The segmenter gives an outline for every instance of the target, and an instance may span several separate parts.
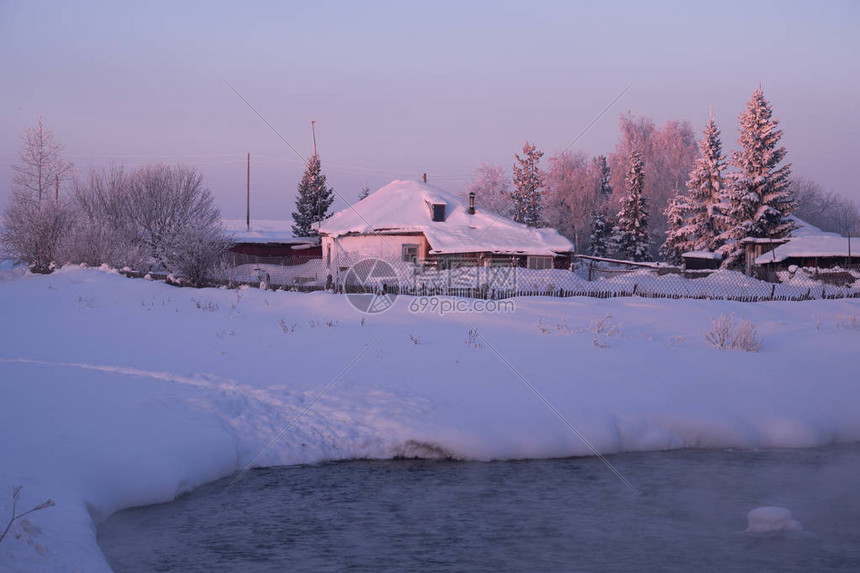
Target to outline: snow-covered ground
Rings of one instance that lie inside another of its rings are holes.
[[[601,453],[689,447],[805,447],[860,440],[860,386],[856,359],[860,345],[860,300],[752,303],[655,299],[517,298],[514,313],[439,312],[449,306],[409,304],[416,300],[402,296],[388,312],[362,317],[343,296],[320,292],[305,294],[257,290],[181,289],[100,270],[73,268],[40,277],[17,270],[0,271],[0,517],[10,514],[13,485],[23,485],[19,510],[52,498],[57,504],[18,521],[0,547],[0,569],[15,571],[109,571],[95,539],[95,524],[120,508],[169,500],[201,484],[244,468],[271,444],[255,465],[298,464],[345,458],[447,455],[478,460],[593,455],[592,450],[529,389],[529,383]],[[703,339],[713,316],[728,315],[755,323],[764,345],[757,354],[715,349]],[[459,300],[460,311],[481,302]],[[309,406],[302,418],[277,438]]]

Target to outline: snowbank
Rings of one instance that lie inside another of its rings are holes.
[[[33,514],[0,544],[0,563],[9,571],[108,571],[96,542],[93,524],[123,507],[167,501],[198,485],[246,467],[334,380],[332,388],[255,463],[260,466],[401,455],[440,455],[481,460],[589,455],[593,452],[523,384],[522,375],[601,453],[692,447],[807,447],[860,440],[860,394],[854,357],[860,345],[860,300],[756,303],[653,299],[517,298],[514,313],[450,313],[410,313],[410,297],[400,297],[386,313],[361,317],[343,296],[322,292],[306,294],[258,290],[181,289],[92,269],[66,269],[43,277],[7,270],[0,281],[0,516],[10,512],[12,485],[23,484],[21,508],[52,498],[58,505]],[[702,334],[721,313],[754,322],[765,343],[759,354],[709,348]]]
[[[748,526],[746,532],[751,535],[769,535],[800,531],[803,529],[800,523],[792,518],[791,511],[785,508],[772,506],[770,507],[760,507],[753,510],[748,513]]]

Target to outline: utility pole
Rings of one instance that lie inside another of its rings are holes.
[[[317,151],[315,135],[315,125],[316,121],[312,120],[311,122],[312,126],[313,146],[313,155],[315,156],[317,155]]]
[[[316,197],[317,205],[317,213],[318,235],[321,228],[321,206],[319,193],[318,192]],[[315,134],[315,125],[316,121],[312,119],[311,123],[312,127],[313,149],[313,156],[316,157],[317,155],[317,150]]]
[[[250,232],[250,154],[248,151],[247,156],[246,186],[246,231]]]

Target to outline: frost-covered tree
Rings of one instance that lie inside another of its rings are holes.
[[[94,266],[107,264],[114,268],[143,269],[148,252],[138,238],[138,233],[129,215],[129,200],[131,175],[120,166],[114,165],[108,168],[91,170],[87,181],[77,181],[71,200],[76,215],[67,248],[69,260]]]
[[[369,196],[370,192],[370,188],[366,182],[364,186],[361,190],[358,196],[358,200],[360,201],[364,199]]]
[[[200,286],[214,269],[221,255],[229,243],[224,233],[219,211],[210,192],[203,185],[202,176],[194,169],[183,166],[150,165],[136,169],[128,186],[127,211],[137,244],[144,249],[148,257],[164,266],[168,271],[185,279],[195,286]]]
[[[297,236],[314,236],[318,234],[318,230],[313,228],[314,224],[323,221],[328,215],[328,211],[334,200],[334,190],[326,184],[326,176],[322,173],[320,160],[318,154],[313,154],[307,162],[306,169],[298,186],[298,195],[296,199],[296,211],[292,213],[293,221],[292,232]]]
[[[643,194],[653,215],[649,219],[649,228],[652,244],[655,248],[663,242],[668,225],[665,216],[665,210],[677,189],[683,189],[693,167],[697,154],[696,135],[688,121],[670,120],[658,128],[650,118],[634,116],[628,113],[620,117],[621,138],[614,152],[609,157],[612,185],[616,190],[625,189],[625,179],[629,171],[632,151],[638,151],[645,165],[644,173],[645,183]],[[652,249],[652,257],[657,252]]]
[[[510,196],[513,212],[513,219],[518,222],[523,223],[531,227],[538,227],[541,223],[542,191],[544,186],[543,177],[539,167],[539,162],[544,153],[527,141],[522,150],[523,155],[516,154],[516,162],[513,166],[513,178],[514,188]]]
[[[606,257],[613,252],[613,245],[612,240],[614,223],[608,215],[603,213],[593,213],[591,223],[591,230],[589,238],[589,251],[592,256],[601,257]]]
[[[542,223],[554,228],[573,241],[578,251],[582,250],[585,239],[589,236],[590,220],[596,204],[597,197],[595,193],[595,178],[587,155],[582,152],[571,153],[566,152],[550,158],[550,164],[544,176],[545,187],[542,203]]]
[[[668,262],[676,265],[683,263],[682,254],[686,252],[696,250],[694,239],[695,233],[691,220],[696,210],[696,205],[690,197],[678,193],[671,201],[666,210],[666,215],[669,228],[666,233],[667,237],[660,249],[661,256]]]
[[[689,195],[690,210],[688,218],[683,225],[690,228],[686,236],[691,250],[715,251],[722,243],[719,237],[725,229],[724,203],[728,200],[724,174],[726,156],[723,154],[719,129],[712,115],[704,128],[703,138],[699,141],[700,155],[697,159],[686,185]]]
[[[49,273],[57,265],[61,265],[66,262],[63,248],[74,219],[74,214],[65,197],[47,198],[40,204],[21,191],[14,191],[0,222],[0,255],[18,263],[27,264],[32,272]]]
[[[463,195],[464,200],[468,200],[468,193],[475,192],[476,207],[499,215],[508,216],[511,206],[510,202],[511,182],[505,174],[501,166],[493,165],[482,162],[475,170],[475,176],[465,187]]]
[[[20,193],[23,200],[29,198],[39,204],[47,197],[56,197],[60,185],[64,183],[71,178],[73,171],[73,164],[65,160],[62,155],[62,145],[54,140],[52,132],[45,126],[42,117],[38,117],[36,128],[27,128],[22,136],[22,148],[19,152],[20,163],[12,166],[13,176],[12,175],[13,188]]]
[[[49,272],[53,263],[63,263],[64,256],[61,252],[73,218],[73,213],[65,199],[59,196],[59,186],[71,176],[73,165],[62,158],[62,147],[55,139],[39,117],[36,128],[27,128],[22,137],[22,147],[19,153],[20,163],[12,166],[13,191],[0,222],[0,255],[20,263],[27,263],[34,272]]]
[[[856,237],[860,231],[860,208],[857,203],[833,190],[826,191],[816,182],[801,176],[791,179],[790,184],[791,192],[797,203],[797,207],[794,214],[800,219],[825,231],[839,233],[840,235]]]
[[[625,259],[640,262],[651,260],[649,249],[650,242],[648,232],[648,213],[646,200],[643,194],[644,184],[644,166],[642,158],[638,151],[632,151],[630,159],[630,167],[625,181],[626,195],[621,202],[621,208],[617,216],[617,222],[613,230],[613,242],[617,246],[618,254]]]
[[[765,238],[780,238],[788,236],[794,227],[789,215],[793,213],[796,205],[789,186],[790,164],[780,165],[786,154],[786,148],[778,145],[783,131],[777,128],[779,121],[772,117],[772,109],[759,87],[747,104],[747,108],[740,116],[739,150],[732,154],[732,166],[738,170],[729,176],[730,190],[726,215],[729,227],[723,235],[725,239],[731,242],[723,247],[723,267],[735,268],[743,264],[744,249],[741,240],[746,237]]]

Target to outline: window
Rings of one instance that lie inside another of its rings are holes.
[[[417,263],[418,257],[418,252],[419,244],[402,244],[402,260],[406,262]]]
[[[446,204],[432,204],[432,222],[444,222],[446,214]]]
[[[528,256],[527,268],[536,270],[551,269],[553,268],[553,257],[545,256]]]

